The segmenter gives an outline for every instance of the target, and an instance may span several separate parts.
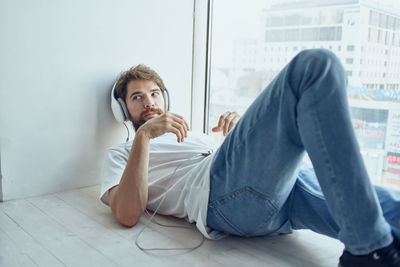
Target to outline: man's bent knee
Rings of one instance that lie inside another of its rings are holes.
[[[340,64],[339,60],[335,54],[329,50],[321,48],[317,48],[319,49],[309,49],[301,51],[296,57],[298,57],[298,60],[304,63],[314,65],[314,64],[319,65],[325,65]]]
[[[326,49],[310,49],[302,51],[294,58],[289,67],[289,80],[292,87],[298,96],[302,94],[312,84],[321,82],[321,79],[329,79],[329,89],[325,86],[316,88],[314,89],[323,90],[340,89],[345,90],[346,84],[346,78],[344,68],[335,54]]]

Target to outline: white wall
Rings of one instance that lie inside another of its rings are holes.
[[[183,0],[143,0],[67,0],[0,0],[0,165],[1,193],[4,200],[32,196],[100,183],[100,171],[106,147],[116,143],[124,142],[126,134],[124,127],[114,122],[109,105],[111,84],[121,71],[139,63],[145,63],[159,72],[171,94],[172,111],[182,114],[188,121],[190,117],[190,96],[192,53],[193,1]]]

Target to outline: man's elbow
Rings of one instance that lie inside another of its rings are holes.
[[[110,195],[110,207],[115,218],[119,223],[127,227],[132,227],[136,225],[144,211],[144,207],[143,209],[139,208],[132,204],[131,205],[127,205],[126,201],[121,201],[121,199],[117,198],[114,190]]]
[[[123,206],[120,206],[116,205],[116,202],[112,201],[110,206],[113,214],[116,220],[121,224],[127,227],[132,227],[136,225],[139,220],[141,216],[141,213],[136,213],[131,211],[131,209]]]
[[[122,215],[116,214],[115,217],[118,222],[124,226],[128,227],[132,227],[136,225],[138,222],[140,218],[140,216],[130,215]]]

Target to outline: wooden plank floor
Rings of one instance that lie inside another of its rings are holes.
[[[206,240],[200,248],[190,251],[163,251],[143,252],[134,244],[137,235],[149,218],[143,215],[137,226],[130,228],[121,227],[114,219],[109,208],[101,203],[98,198],[100,186],[94,186],[38,197],[22,199],[0,203],[0,267],[23,266],[42,266],[46,267],[69,266],[77,267],[82,266],[186,266],[275,266],[279,267],[292,266],[336,266],[344,246],[336,240],[307,231],[297,231],[290,235],[256,238],[248,238],[230,237],[217,241]],[[151,223],[140,238],[140,244],[145,247],[193,247],[202,239],[200,233],[194,229],[183,229],[165,228]],[[187,222],[172,217],[156,216],[157,220],[162,223],[189,226]]]

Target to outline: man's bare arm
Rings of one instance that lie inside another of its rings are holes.
[[[119,185],[116,186],[109,190],[110,207],[116,219],[122,224],[129,227],[135,226],[145,209],[148,197],[147,181],[149,157],[149,138],[142,132],[138,131],[135,136],[125,170],[120,181]]]
[[[123,174],[119,184],[109,190],[110,207],[116,219],[122,224],[129,227],[134,226],[139,220],[144,211],[147,204],[148,194],[147,182],[149,158],[149,145],[150,139],[158,137],[167,132],[175,133],[178,139],[178,142],[182,142],[187,135],[188,125],[184,119],[179,115],[168,112],[152,119],[143,124],[136,132],[131,151]]]

